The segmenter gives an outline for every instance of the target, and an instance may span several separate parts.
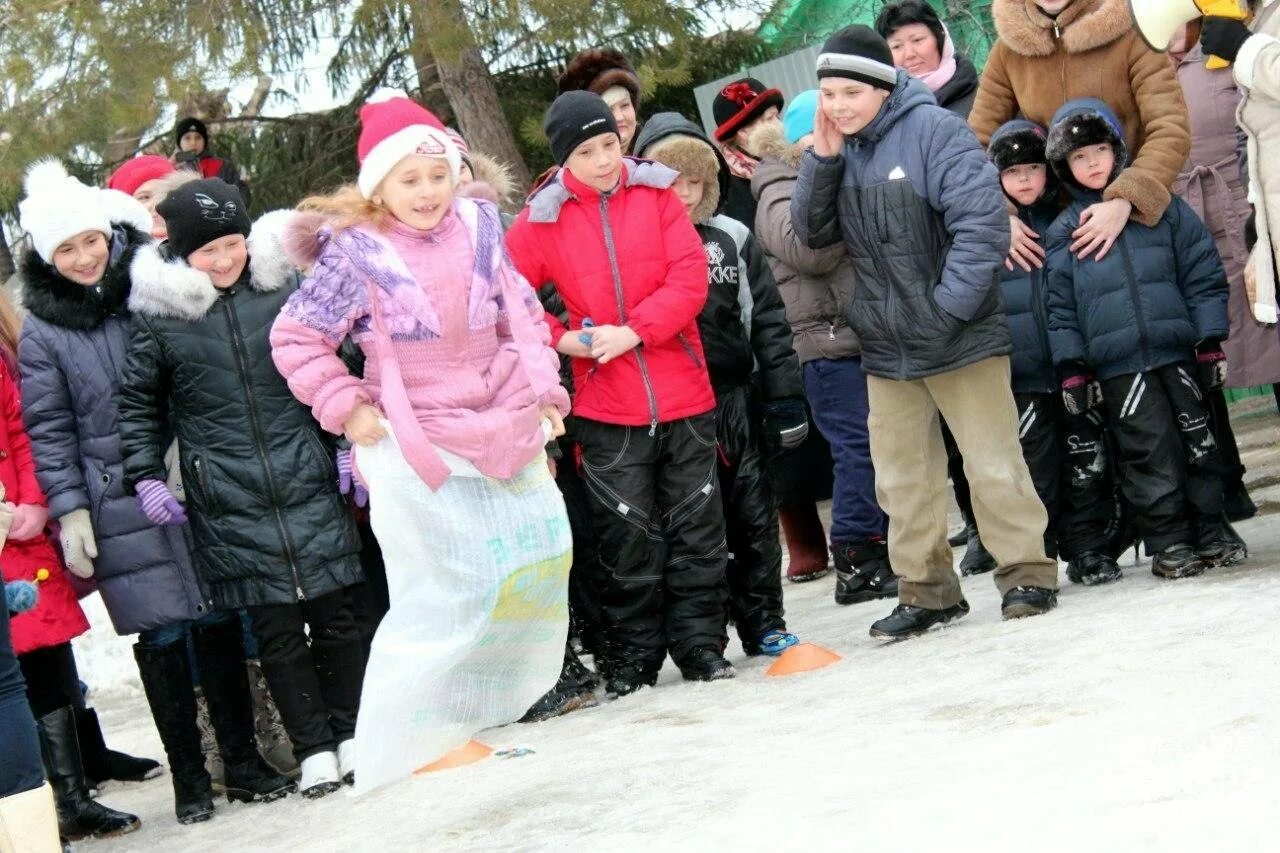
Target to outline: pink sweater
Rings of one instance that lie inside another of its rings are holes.
[[[450,472],[433,448],[438,447],[465,458],[486,476],[507,480],[537,457],[544,445],[540,409],[548,404],[567,414],[569,397],[560,384],[557,357],[536,294],[508,263],[496,206],[458,198],[451,213],[431,232],[419,232],[398,222],[382,232],[362,225],[328,236],[311,275],[289,299],[271,332],[273,358],[296,398],[309,405],[325,430],[338,434],[355,406],[365,402],[379,406],[389,418],[408,460],[432,489],[440,488]],[[349,333],[367,356],[363,382],[352,376],[334,351]]]

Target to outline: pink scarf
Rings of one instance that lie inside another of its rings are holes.
[[[752,178],[759,163],[758,160],[737,149],[722,144],[721,149],[731,172],[734,176],[747,180]]]
[[[957,65],[954,44],[946,25],[943,24],[944,40],[941,62],[934,71],[915,76],[929,88],[931,92],[936,92],[953,78],[957,70]]]

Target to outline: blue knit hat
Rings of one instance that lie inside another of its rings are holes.
[[[819,92],[816,88],[802,92],[793,98],[787,106],[782,119],[784,129],[788,143],[794,144],[802,137],[812,133],[814,129],[816,113],[818,106]]]

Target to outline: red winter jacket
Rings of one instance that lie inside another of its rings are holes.
[[[15,655],[68,642],[88,630],[89,626],[58,556],[46,532],[42,531],[35,538],[19,542],[7,539],[0,551],[0,566],[5,582],[17,580],[35,581],[39,570],[43,568],[49,571],[49,578],[38,585],[39,593],[37,606],[33,610],[11,617],[11,639]],[[29,441],[23,426],[18,392],[7,370],[0,366],[0,477],[5,489],[5,500],[10,503],[47,505],[37,481]]]
[[[641,338],[641,346],[604,366],[584,358],[573,359],[575,391],[572,411],[579,416],[617,425],[640,426],[672,421],[712,411],[715,403],[696,322],[708,294],[707,262],[702,242],[671,186],[678,174],[661,164],[627,158],[620,187],[605,195],[578,181],[564,168],[536,191],[507,234],[507,244],[517,268],[535,288],[552,281],[568,310],[572,334],[578,334],[583,319],[589,316],[596,325],[627,325]],[[567,330],[554,315],[547,314],[554,346]]]

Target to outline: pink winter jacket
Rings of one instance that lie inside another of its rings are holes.
[[[383,231],[364,224],[331,234],[323,228],[315,235],[320,249],[311,274],[287,302],[271,331],[272,357],[296,398],[309,405],[323,428],[338,435],[350,414],[361,403],[375,404],[388,417],[407,460],[433,491],[446,481],[450,471],[434,449],[438,447],[465,458],[486,476],[507,480],[536,458],[545,444],[540,409],[550,404],[567,415],[570,401],[559,380],[557,357],[536,295],[507,259],[497,207],[487,202],[458,198],[440,225],[425,233],[398,223]],[[335,351],[349,333],[367,357],[363,381],[352,376]]]

